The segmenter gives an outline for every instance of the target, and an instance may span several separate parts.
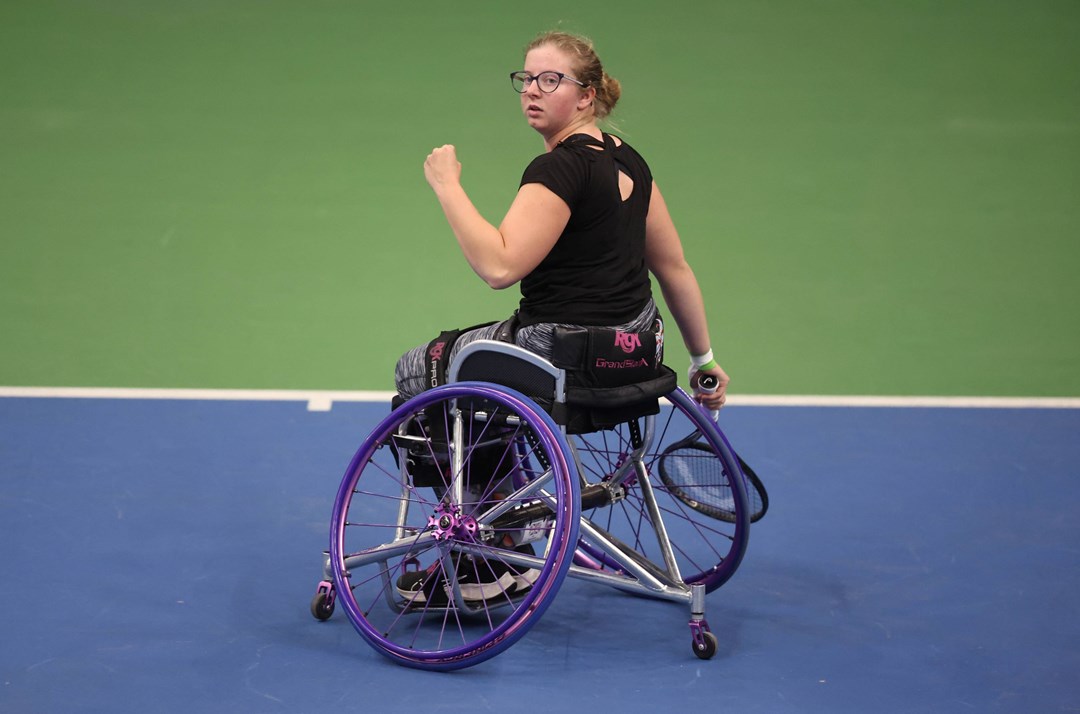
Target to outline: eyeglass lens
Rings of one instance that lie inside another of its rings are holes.
[[[542,72],[534,77],[525,72],[516,72],[511,75],[512,83],[515,90],[520,93],[524,93],[532,82],[536,81],[540,90],[546,93],[554,92],[560,84],[562,78],[558,73],[551,71],[546,72]]]

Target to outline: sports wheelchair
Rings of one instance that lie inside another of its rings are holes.
[[[402,665],[447,671],[479,664],[507,649],[537,623],[567,576],[689,606],[692,652],[704,660],[714,656],[718,642],[705,620],[705,595],[725,583],[738,567],[746,549],[751,521],[761,514],[761,504],[742,472],[741,461],[708,413],[670,379],[646,388],[628,404],[598,404],[597,394],[583,397],[567,387],[566,371],[514,344],[482,340],[466,345],[451,365],[448,381],[398,405],[361,444],[343,477],[333,508],[329,551],[324,554],[324,575],[310,606],[315,619],[326,620],[339,601],[358,633],[379,652]],[[573,428],[568,413],[596,407],[621,414],[624,421],[598,430]]]

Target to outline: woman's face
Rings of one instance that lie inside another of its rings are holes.
[[[552,136],[566,127],[590,105],[593,90],[587,90],[564,78],[554,92],[542,92],[537,81],[531,82],[521,97],[522,109],[530,126],[545,136]],[[529,51],[526,56],[524,70],[533,77],[545,71],[555,71],[577,79],[574,69],[568,56],[553,45],[542,45]]]

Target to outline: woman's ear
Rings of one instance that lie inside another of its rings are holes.
[[[594,103],[596,94],[596,90],[592,86],[582,90],[582,93],[577,104],[577,108],[580,110],[584,110]]]

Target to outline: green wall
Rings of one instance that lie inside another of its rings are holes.
[[[442,329],[502,317],[516,302],[516,291],[492,292],[470,273],[424,180],[421,163],[432,145],[457,144],[466,187],[483,213],[498,223],[541,140],[525,125],[506,75],[521,65],[521,48],[537,31],[557,26],[589,34],[625,93],[615,116],[618,131],[645,154],[663,188],[707,297],[716,352],[739,393],[1080,396],[1080,2],[924,0],[569,3],[255,1],[180,2],[4,0],[0,16],[0,385],[388,389],[396,356]],[[686,361],[677,339],[668,356],[677,367]]]

